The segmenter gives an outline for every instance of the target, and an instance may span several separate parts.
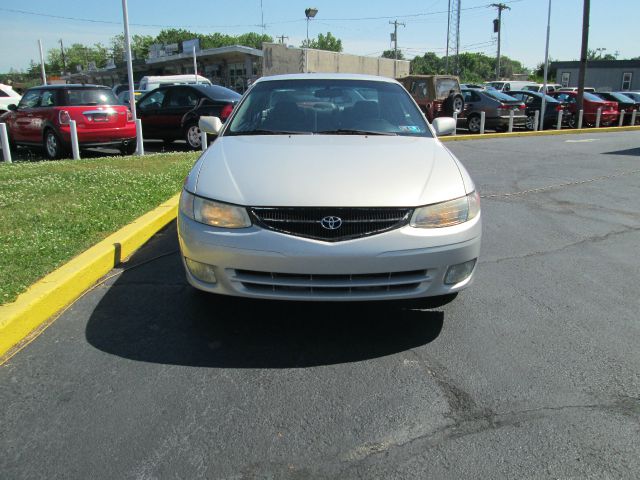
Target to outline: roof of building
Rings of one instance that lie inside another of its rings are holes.
[[[623,68],[640,68],[640,60],[591,60],[587,62],[587,69],[600,69]],[[579,68],[580,64],[580,61],[553,61],[551,64],[551,68]]]

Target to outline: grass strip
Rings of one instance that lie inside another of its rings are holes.
[[[165,201],[180,190],[183,180],[198,156],[197,151],[143,156],[105,157],[75,161],[71,160],[31,163],[0,164],[0,304],[11,302],[33,283],[102,239]]]

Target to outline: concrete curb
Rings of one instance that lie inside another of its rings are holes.
[[[145,243],[156,233],[176,218],[179,195],[175,195],[155,209],[147,213],[82,253],[31,286],[12,303],[0,307],[0,365],[3,356],[26,339],[33,331],[42,325],[53,315],[77,299],[84,291]]]
[[[457,135],[453,136],[439,137],[440,141],[445,142],[471,140],[478,140],[498,138],[526,137],[531,136],[542,136],[591,133],[592,134],[640,130],[640,126],[624,126],[620,127],[602,127],[597,129],[593,128],[573,129],[534,131],[512,132],[499,133],[473,134]]]

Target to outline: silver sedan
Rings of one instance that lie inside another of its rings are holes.
[[[409,94],[394,80],[372,76],[329,74],[309,74],[265,77],[254,83],[223,127],[216,117],[202,117],[200,128],[219,137],[199,159],[186,180],[180,203],[178,223],[180,245],[188,281],[196,288],[215,293],[256,298],[330,301],[403,299],[451,295],[471,285],[480,249],[481,225],[479,195],[465,168],[436,137],[454,131],[454,119],[438,118],[430,126]]]

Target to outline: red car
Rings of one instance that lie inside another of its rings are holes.
[[[619,114],[617,102],[609,101],[604,100],[592,93],[584,92],[583,101],[583,123],[588,126],[595,126],[598,108],[601,108],[600,126],[609,126],[613,124],[617,121]],[[569,92],[564,91],[560,92],[552,92],[549,95],[559,100],[565,106],[565,110],[571,114],[568,123],[571,128],[576,128],[578,119],[577,102],[577,92]]]
[[[42,146],[47,157],[51,159],[56,159],[67,155],[71,148],[70,121],[75,119],[80,147],[115,146],[126,154],[134,153],[136,146],[136,133],[135,122],[127,106],[120,104],[112,90],[106,86],[65,84],[67,85],[44,85],[27,90],[18,105],[9,105],[9,111],[0,118],[7,126],[11,145]]]

